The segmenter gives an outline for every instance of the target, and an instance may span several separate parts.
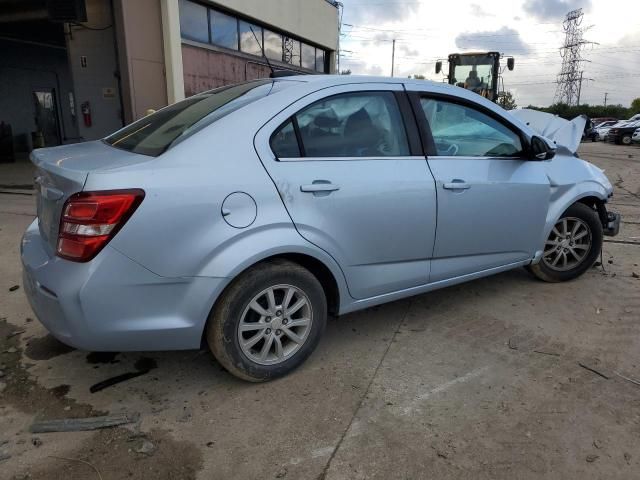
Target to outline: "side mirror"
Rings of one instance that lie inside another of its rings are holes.
[[[547,143],[541,138],[535,135],[531,140],[531,146],[532,160],[551,160],[555,155],[555,149],[550,148]]]
[[[442,61],[437,61],[435,65],[435,73],[438,74],[442,71]]]
[[[507,60],[507,66],[509,71],[513,71],[515,63],[515,59],[513,57],[509,57]]]

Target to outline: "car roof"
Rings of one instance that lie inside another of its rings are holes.
[[[306,83],[310,86],[319,87],[324,87],[354,84],[381,83],[403,85],[408,86],[410,90],[415,86],[415,90],[436,93],[446,94],[468,100],[481,105],[492,110],[503,110],[492,102],[476,93],[460,87],[446,83],[429,80],[415,79],[381,76],[353,75],[337,75],[313,74],[311,75],[301,75],[284,77],[280,77],[275,80],[295,81],[302,83]]]
[[[507,119],[511,123],[517,125],[520,129],[533,135],[534,133],[526,124],[490,100],[469,90],[443,82],[438,82],[430,80],[415,79],[381,76],[353,75],[341,75],[312,74],[278,77],[274,81],[293,81],[298,82],[300,86],[305,85],[309,88],[309,92],[322,88],[345,85],[364,84],[368,83],[405,85],[408,89],[430,93],[437,93],[459,98],[481,106]]]
[[[276,80],[284,80],[313,83],[320,83],[330,85],[359,84],[357,83],[381,83],[404,84],[411,84],[423,87],[427,86],[439,88],[440,87],[449,88],[458,93],[465,90],[459,87],[453,86],[443,82],[436,82],[432,80],[413,79],[405,78],[382,76],[356,75],[340,75],[312,74],[310,75],[302,75],[282,77],[277,78]]]

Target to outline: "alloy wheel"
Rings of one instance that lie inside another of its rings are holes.
[[[268,288],[255,295],[245,308],[238,326],[238,339],[242,352],[249,360],[262,365],[271,365],[283,362],[291,357],[298,351],[308,338],[313,320],[313,313],[310,300],[304,292],[298,288],[291,285],[276,285]]]
[[[546,242],[543,257],[543,262],[551,269],[557,271],[565,271],[573,269],[580,265],[586,258],[591,248],[592,242],[591,230],[587,223],[580,219],[575,217],[566,217],[560,219],[555,225]]]

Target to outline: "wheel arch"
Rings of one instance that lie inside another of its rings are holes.
[[[341,309],[341,301],[347,300],[344,297],[348,295],[341,272],[338,275],[334,268],[333,271],[324,261],[309,253],[294,250],[290,251],[283,250],[282,252],[274,253],[260,257],[239,267],[239,268],[214,298],[208,311],[209,312],[203,324],[201,336],[201,345],[204,346],[207,326],[211,313],[216,307],[220,300],[228,289],[239,276],[250,270],[258,265],[279,260],[286,260],[297,264],[308,270],[320,283],[325,293],[327,301],[327,312],[332,315],[338,315]]]
[[[544,248],[544,244],[555,224],[568,208],[575,203],[583,203],[595,209],[602,222],[602,217],[607,197],[607,192],[598,182],[585,182],[576,185],[561,196],[551,202],[542,237],[540,239],[540,248],[536,254],[533,263],[537,263],[540,259]]]

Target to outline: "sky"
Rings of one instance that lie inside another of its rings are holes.
[[[394,75],[400,77],[419,74],[431,80],[442,81],[442,74],[435,74],[435,62],[455,52],[496,50],[515,58],[515,69],[503,73],[505,89],[513,93],[518,106],[546,106],[552,104],[562,60],[560,50],[565,38],[562,23],[567,11],[583,8],[584,39],[593,42],[583,47],[584,73],[580,103],[601,105],[607,92],[607,104],[621,104],[628,107],[634,98],[640,97],[640,3],[636,0],[390,0],[341,0],[344,6],[340,42],[340,70],[350,69],[353,74],[391,75],[392,39],[396,39]]]

